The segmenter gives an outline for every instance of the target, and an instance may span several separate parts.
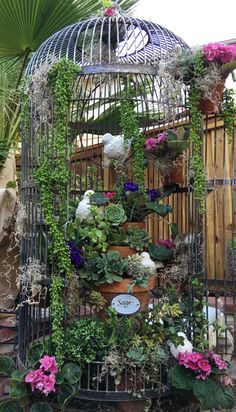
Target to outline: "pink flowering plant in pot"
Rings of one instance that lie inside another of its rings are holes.
[[[52,412],[57,406],[57,410],[64,410],[66,405],[75,393],[78,387],[82,372],[78,364],[71,362],[65,363],[60,370],[55,356],[45,354],[45,350],[44,345],[40,342],[35,342],[27,354],[28,369],[19,370],[15,371],[15,366],[11,359],[7,357],[1,357],[0,360],[5,366],[3,371],[5,376],[7,376],[11,379],[9,397],[10,399],[0,404],[0,411],[5,412],[10,410],[13,412],[23,412],[26,406],[28,412],[39,412],[43,410],[45,412]]]
[[[156,136],[147,138],[145,143],[146,147],[145,154],[146,158],[150,159],[154,159],[154,163],[156,168],[160,173],[164,177],[168,177],[172,171],[174,167],[178,165],[182,167],[183,163],[183,155],[184,151],[188,148],[189,144],[188,138],[189,138],[189,127],[180,127],[177,129],[169,129],[156,135]]]
[[[179,352],[176,360],[177,364],[171,368],[170,375],[172,385],[177,389],[192,392],[197,402],[201,405],[202,409],[214,409],[212,408],[230,409],[233,407],[235,399],[232,389],[233,383],[228,370],[230,365],[218,355],[210,351],[207,350],[203,352],[194,351],[190,352]]]

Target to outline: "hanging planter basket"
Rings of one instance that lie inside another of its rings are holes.
[[[213,93],[212,99],[203,99],[200,101],[199,108],[202,114],[207,115],[217,113],[219,113],[221,102],[222,102],[223,94],[225,86],[225,82],[223,81],[217,85]]]
[[[169,175],[167,175],[161,176],[163,185],[180,184],[184,183],[183,166],[182,164],[176,164],[172,166],[172,167]]]

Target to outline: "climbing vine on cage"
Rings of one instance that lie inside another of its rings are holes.
[[[199,108],[199,104],[202,96],[202,92],[194,84],[190,86],[189,95],[189,105],[191,118],[190,139],[194,146],[194,151],[193,155],[191,159],[190,167],[194,178],[194,187],[195,199],[198,201],[200,214],[204,214],[205,210],[206,179],[205,173],[205,169],[203,160],[202,155],[202,141],[201,130],[202,116]],[[205,72],[205,68],[204,66],[201,52],[195,54],[193,62],[193,69],[196,76],[199,77],[204,76]]]
[[[53,141],[48,134],[48,145],[39,158],[37,170],[35,174],[35,179],[40,191],[40,199],[42,211],[51,237],[50,258],[52,266],[52,281],[50,290],[51,296],[52,322],[52,341],[55,347],[55,354],[59,365],[63,365],[64,353],[64,335],[63,322],[65,313],[64,300],[64,289],[65,279],[71,277],[71,264],[69,250],[64,237],[64,231],[63,227],[66,222],[66,208],[67,190],[68,172],[66,163],[67,151],[66,130],[69,99],[73,85],[79,70],[77,66],[73,63],[65,60],[61,60],[53,65],[48,72],[47,77],[47,85],[50,90],[50,98],[53,97],[53,107],[55,120],[53,126]],[[55,216],[55,193],[60,203],[60,210],[59,219]],[[27,114],[25,120],[28,120]]]
[[[225,89],[223,95],[223,99],[220,112],[220,117],[224,122],[226,132],[227,134],[229,144],[230,143],[232,142],[232,138],[234,130],[235,116],[236,112],[235,99],[235,91],[232,89]]]
[[[134,151],[133,158],[133,171],[134,181],[140,186],[138,187],[143,187],[144,183],[145,164],[144,151],[144,135],[139,127],[139,119],[138,114],[135,109],[135,104],[134,99],[135,95],[134,90],[134,86],[130,79],[125,87],[126,93],[126,99],[121,101],[121,125],[124,137],[126,143],[132,139],[133,151]]]

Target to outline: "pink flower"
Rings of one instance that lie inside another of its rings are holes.
[[[34,371],[30,371],[25,377],[25,381],[26,383],[30,383],[34,382],[35,378]]]
[[[197,352],[192,352],[189,356],[189,360],[192,362],[198,362],[201,358],[202,360],[202,354],[201,354]]]
[[[106,192],[108,193],[103,193],[103,195],[104,197],[109,199],[110,198],[116,197],[115,196],[116,193],[114,192]]]
[[[204,372],[205,372],[207,376],[211,371],[212,368],[208,361],[209,360],[204,359],[200,359],[197,364],[199,369]]]
[[[104,16],[109,17],[115,16],[116,12],[115,7],[112,6],[108,8],[104,11]]]
[[[176,249],[176,245],[175,242],[170,239],[165,239],[167,240],[160,240],[155,243],[159,246],[162,246],[167,248],[170,249]]]
[[[157,139],[157,143],[160,144],[163,142],[167,141],[167,134],[168,133],[164,132],[160,134],[159,134]]]
[[[181,353],[180,351],[177,357],[177,361],[178,359],[179,364],[184,366],[187,367],[190,357],[191,353],[186,351],[187,352]]]
[[[58,368],[55,357],[53,356],[51,357],[47,355],[46,355],[41,359],[39,361],[40,365],[41,364],[40,368],[42,368],[46,371],[53,372],[51,373],[56,373],[58,372]]]
[[[42,389],[41,389],[44,394],[47,395],[52,392],[55,392],[56,390],[55,386],[56,384],[56,379],[54,374],[52,373],[49,375],[45,375],[43,381],[43,385]]]
[[[221,44],[219,43],[209,43],[203,47],[203,51],[205,56],[208,61],[215,61],[213,60],[217,59],[219,51],[219,47],[221,47]]]
[[[150,138],[146,140],[145,145],[146,143],[146,147],[149,151],[150,150],[155,147],[158,143],[158,139],[156,138]]]
[[[203,48],[203,52],[205,57],[207,61],[217,61],[221,63],[226,63],[231,61],[236,58],[236,46],[235,44],[231,45],[227,45],[220,43],[208,43],[210,44],[204,46]]]
[[[221,357],[217,355],[213,355],[212,357],[215,363],[219,370],[226,369],[228,368],[228,365]]]
[[[198,365],[195,363],[189,360],[185,365],[185,367],[190,369],[194,371],[197,371],[198,369]]]

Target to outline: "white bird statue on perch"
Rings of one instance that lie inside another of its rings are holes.
[[[151,270],[153,273],[154,274],[156,270],[156,266],[155,263],[150,257],[149,253],[145,252],[140,253],[141,261],[142,266],[143,266]]]
[[[76,218],[80,219],[81,220],[86,220],[88,217],[90,212],[91,206],[90,197],[91,199],[92,194],[94,194],[94,191],[92,190],[87,190],[84,195],[83,200],[80,201],[76,210]]]
[[[120,159],[124,161],[126,158],[131,146],[132,140],[132,139],[129,140],[127,146],[123,136],[117,135],[119,136],[114,136],[110,133],[106,133],[103,137],[102,142],[104,146],[104,164],[105,166],[109,166],[111,160],[115,160]]]
[[[184,342],[183,345],[178,345],[177,347],[170,341],[167,342],[168,345],[170,349],[171,354],[176,358],[178,357],[179,353],[183,353],[187,352],[192,353],[193,347],[192,343],[188,340],[187,336],[182,332],[178,332],[177,335],[184,338]]]

